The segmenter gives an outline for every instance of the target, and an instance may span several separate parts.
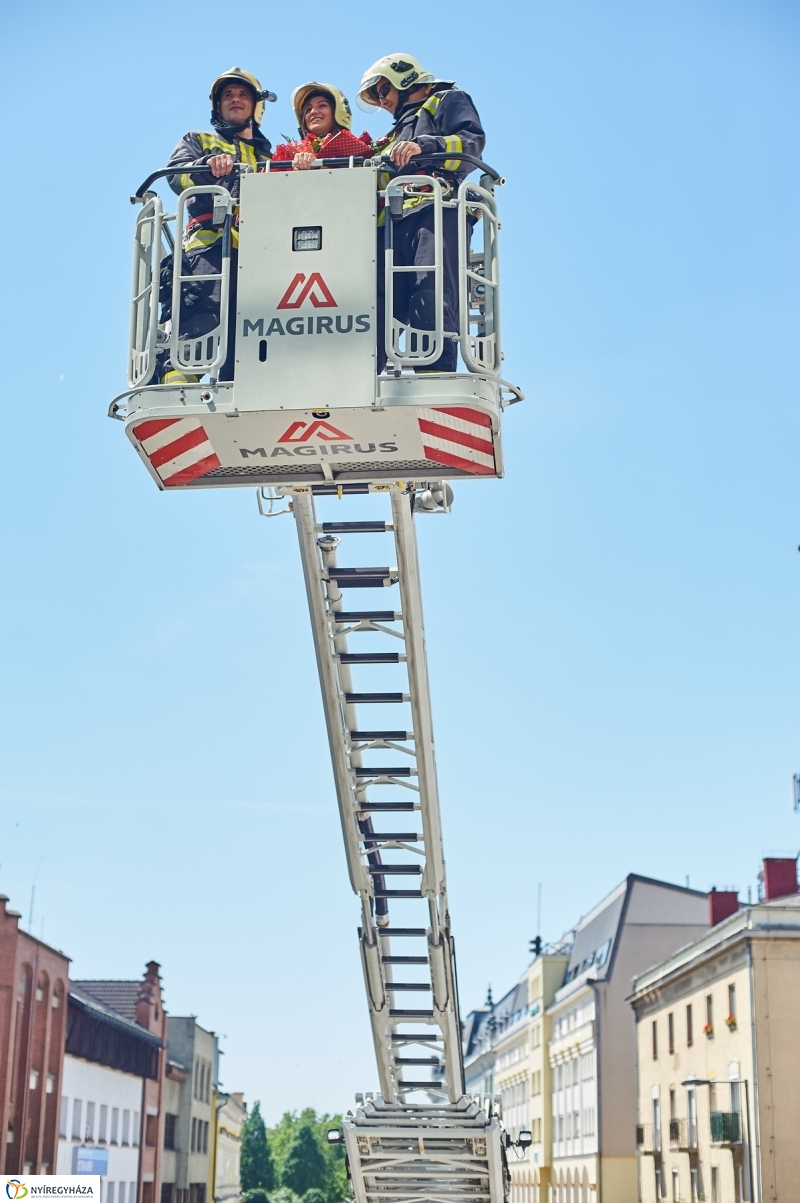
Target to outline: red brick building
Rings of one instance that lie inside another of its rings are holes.
[[[66,1016],[69,957],[19,929],[20,913],[6,908],[7,896],[0,895],[0,1104],[0,1174],[43,1174],[55,1172]]]

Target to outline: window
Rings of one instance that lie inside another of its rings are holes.
[[[122,1115],[122,1139],[121,1143],[124,1145],[130,1145],[130,1112],[128,1109],[124,1109]]]
[[[88,1102],[86,1110],[85,1139],[88,1141],[94,1141],[95,1121],[95,1102]]]
[[[132,1181],[128,1185],[128,1203],[135,1203],[136,1195],[136,1183]],[[150,1190],[152,1194],[152,1184],[144,1184],[146,1185],[150,1185]]]
[[[125,1203],[126,1189],[126,1182],[120,1182],[118,1192],[118,1203]]]
[[[168,1113],[165,1113],[164,1142],[164,1149],[176,1150],[176,1145],[175,1140],[177,1115]],[[165,1203],[172,1203],[171,1194],[170,1197]],[[162,1195],[162,1203],[165,1202]]]
[[[599,967],[605,964],[610,948],[611,941],[609,939],[597,950],[595,958],[595,964]]]
[[[115,1183],[112,1181],[108,1181],[106,1189],[106,1203],[115,1203]]]
[[[173,1203],[174,1183],[168,1183],[164,1182],[161,1186],[161,1193],[160,1197],[161,1203]]]
[[[140,1117],[140,1113],[134,1110],[133,1115],[132,1140],[132,1144],[134,1147],[138,1147],[139,1141]]]
[[[38,1088],[39,1072],[37,1069],[31,1068],[29,1076],[29,1090],[34,1091]]]
[[[595,1132],[594,1128],[595,1114],[594,1108],[586,1108],[583,1113],[583,1130],[585,1138],[594,1136]]]
[[[713,995],[710,994],[706,996],[706,1034],[710,1037],[713,1033]]]
[[[686,1007],[686,1037],[687,1047],[691,1047],[693,1043],[693,1024],[692,1005],[688,1004]]]
[[[108,1110],[107,1105],[101,1105],[100,1109],[98,1138],[99,1142],[105,1143],[107,1139],[107,1132]]]
[[[674,1015],[671,1011],[668,1015],[668,1048],[669,1054],[674,1054]]]
[[[594,1075],[594,1062],[593,1053],[590,1052],[582,1055],[582,1077],[584,1081],[592,1080]]]
[[[210,1125],[208,1121],[203,1122],[203,1147],[202,1152],[207,1154],[209,1147],[209,1131]]]
[[[158,1142],[158,1115],[147,1114],[146,1118],[145,1139],[145,1144],[149,1147],[156,1147]]]
[[[81,1140],[82,1136],[81,1118],[82,1114],[82,1101],[76,1098],[73,1102],[72,1139]]]
[[[698,1170],[695,1166],[690,1169],[691,1189],[691,1197],[692,1203],[699,1203],[699,1177]]]
[[[111,1132],[110,1143],[115,1144],[118,1142],[119,1110],[118,1108],[112,1108]]]
[[[670,1121],[676,1121],[676,1092],[674,1087],[671,1087],[669,1091]]]
[[[59,1136],[66,1139],[68,1132],[68,1096],[61,1096],[59,1127]]]
[[[680,1183],[679,1172],[677,1169],[673,1169],[672,1174],[672,1193],[673,1203],[680,1203]]]
[[[710,1175],[711,1177],[711,1203],[721,1203],[720,1199],[719,1178],[719,1167],[711,1167]]]
[[[736,1005],[735,984],[728,985],[728,1015],[726,1022],[732,1030],[736,1025]]]
[[[658,1057],[657,1023],[657,1021],[652,1021],[652,1059],[657,1061]]]
[[[197,1121],[196,1117],[192,1117],[191,1124],[190,1149],[192,1153],[196,1152],[197,1136]]]

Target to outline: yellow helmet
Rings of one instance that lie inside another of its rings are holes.
[[[364,73],[359,89],[359,99],[367,104],[380,107],[373,90],[380,79],[385,78],[401,93],[435,81],[436,77],[428,72],[415,57],[403,52],[383,56]]]
[[[254,124],[259,125],[263,117],[266,100],[275,101],[277,96],[263,88],[255,75],[237,66],[235,66],[217,77],[212,84],[209,97],[212,107],[212,121],[217,117],[218,113],[219,94],[224,86],[229,83],[240,83],[249,87],[253,93],[255,103],[253,115]]]
[[[303,123],[303,113],[307,100],[316,93],[321,93],[329,96],[333,104],[335,123],[342,128],[350,130],[352,118],[350,106],[347,98],[340,89],[332,85],[315,81],[311,81],[298,87],[292,92],[291,99],[301,135],[305,134]]]

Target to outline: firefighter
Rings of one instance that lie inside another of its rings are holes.
[[[295,169],[309,169],[317,158],[330,157],[367,156],[372,150],[370,135],[364,132],[358,139],[351,134],[352,115],[347,97],[334,85],[312,81],[295,88],[291,98],[298,125],[300,141],[284,143],[275,148],[274,161],[291,160]]]
[[[445,199],[450,199],[473,168],[459,157],[463,152],[481,158],[486,138],[472,99],[451,81],[438,80],[408,53],[395,53],[380,59],[364,73],[359,90],[360,102],[387,110],[394,117],[394,126],[386,141],[377,143],[380,153],[405,174],[414,171],[413,159],[427,153],[448,153],[452,157],[436,164],[420,162],[418,172],[443,179]],[[401,213],[392,214],[394,263],[400,267],[433,263],[433,205],[422,196],[405,197]],[[397,274],[394,290],[394,312],[397,319],[420,329],[433,329],[435,325],[433,274],[425,272]],[[457,214],[454,208],[443,210],[443,252],[444,330],[454,332],[459,331]],[[382,371],[386,357],[383,344],[385,280],[382,268],[378,272],[378,370]],[[440,358],[420,371],[456,371],[457,342],[446,338]],[[383,250],[379,239],[378,264],[383,264]]]
[[[236,198],[239,193],[239,177],[235,165],[241,163],[255,167],[271,158],[271,145],[260,129],[266,99],[275,100],[275,95],[264,90],[255,76],[239,67],[235,67],[215,78],[210,91],[212,132],[191,132],[182,137],[167,164],[182,169],[181,173],[168,178],[170,185],[177,194],[189,187],[212,183],[222,185]],[[195,277],[191,284],[185,284],[182,302],[181,338],[191,339],[208,332],[219,324],[220,280],[202,283],[202,276],[221,272],[223,228],[213,225],[212,198],[208,195],[198,194],[188,200],[187,209],[190,218],[183,236],[183,270]],[[238,246],[238,215],[232,229],[229,295],[227,359],[218,374],[221,380],[233,380]],[[166,359],[160,366],[161,383],[175,384],[198,381],[199,376],[174,369]],[[172,281],[167,281],[161,295],[168,308]],[[162,311],[162,321],[170,315]]]

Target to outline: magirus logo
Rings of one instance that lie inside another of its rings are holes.
[[[294,277],[288,288],[278,303],[277,309],[298,309],[308,299],[315,308],[330,307],[337,307],[337,303],[320,273],[315,271],[306,278],[304,273],[298,272]]]

